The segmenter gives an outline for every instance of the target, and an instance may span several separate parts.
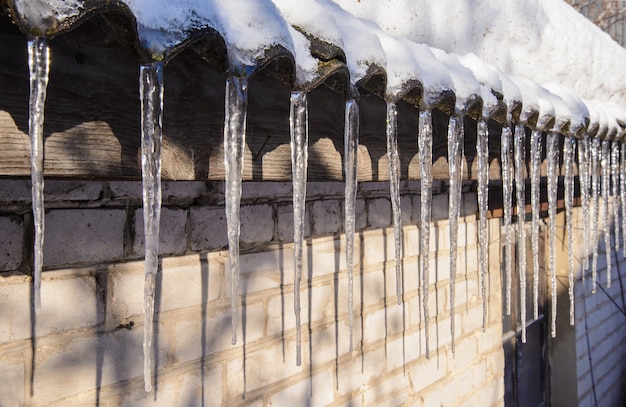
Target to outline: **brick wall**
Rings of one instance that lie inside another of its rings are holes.
[[[141,191],[139,182],[46,181],[45,269],[42,285],[42,312],[32,313],[29,271],[32,255],[32,224],[29,181],[0,179],[0,378],[0,405],[212,406],[217,405],[324,405],[503,406],[503,371],[501,309],[499,220],[490,220],[491,268],[487,330],[482,332],[482,310],[477,269],[476,198],[474,193],[464,193],[464,217],[461,221],[456,296],[456,353],[451,352],[449,297],[447,194],[436,194],[433,201],[434,225],[431,238],[430,335],[431,358],[425,358],[425,330],[419,288],[419,206],[418,183],[403,183],[404,259],[404,306],[397,305],[390,204],[387,183],[360,184],[355,252],[355,350],[349,352],[347,298],[343,227],[343,183],[311,183],[308,190],[305,265],[302,289],[303,345],[302,366],[296,366],[293,303],[293,257],[291,187],[289,183],[245,183],[242,204],[241,269],[244,306],[237,345],[231,345],[230,319],[223,184],[208,182],[164,182],[161,245],[162,263],[157,285],[155,335],[156,392],[147,395],[143,390],[143,287]]]
[[[574,226],[577,232],[574,251],[576,259],[575,268],[577,278],[575,288],[575,326],[569,326],[569,300],[566,287],[567,279],[567,245],[558,240],[557,247],[557,264],[559,285],[557,335],[550,343],[551,397],[552,405],[556,407],[577,405],[582,406],[610,406],[621,407],[626,400],[626,316],[623,312],[626,308],[626,294],[623,287],[626,282],[626,264],[623,254],[623,246],[617,253],[613,247],[609,247],[609,255],[612,266],[611,288],[607,287],[607,251],[604,243],[603,218],[598,219],[600,245],[598,253],[596,294],[592,293],[591,267],[585,274],[585,282],[582,281],[583,236],[582,231],[582,208],[576,208],[574,212]],[[557,218],[557,227],[562,230],[565,224],[565,216],[562,212]],[[611,241],[613,246],[615,239],[612,221],[611,222]]]

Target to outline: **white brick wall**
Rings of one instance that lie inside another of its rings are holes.
[[[213,405],[391,405],[403,404],[420,406],[503,405],[503,361],[501,340],[499,279],[491,279],[489,325],[486,333],[482,332],[482,301],[475,293],[466,299],[465,286],[470,293],[477,290],[475,216],[466,217],[461,225],[459,268],[457,287],[458,306],[456,316],[456,354],[451,353],[447,225],[443,212],[437,214],[433,229],[430,299],[430,360],[426,356],[419,273],[419,228],[413,224],[420,198],[409,191],[402,197],[404,229],[404,305],[397,305],[391,212],[387,183],[360,185],[354,259],[354,351],[349,350],[345,240],[343,234],[343,183],[309,184],[302,288],[302,366],[295,366],[295,318],[293,314],[293,260],[291,190],[290,183],[245,183],[242,205],[241,287],[245,298],[236,346],[231,344],[230,286],[228,277],[222,183],[165,183],[160,252],[162,256],[155,311],[156,393],[144,394],[142,373],[143,285],[141,193],[138,182],[60,182],[50,189],[42,311],[36,317],[36,342],[31,344],[30,278],[19,273],[31,260],[22,240],[33,228],[19,213],[28,213],[29,195],[26,182],[15,181],[16,195],[0,195],[0,206],[18,207],[15,215],[5,215],[12,244],[0,239],[0,250],[9,254],[0,269],[10,271],[0,275],[0,377],[0,405],[87,405],[130,406]],[[492,271],[499,272],[498,220],[492,220]],[[439,195],[435,201],[447,206],[447,196]]]

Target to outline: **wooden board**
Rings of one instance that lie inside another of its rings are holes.
[[[133,50],[122,47],[102,29],[97,18],[92,18],[74,30],[51,39],[51,70],[45,114],[45,177],[79,178],[140,179],[140,107],[138,93],[139,59]],[[164,70],[163,178],[175,180],[219,180],[224,178],[223,151],[224,89],[226,75],[223,69],[209,64],[189,47],[172,59]],[[291,169],[289,123],[289,88],[269,73],[262,70],[250,78],[244,180],[291,180]],[[29,139],[27,134],[29,86],[25,37],[6,18],[0,18],[0,119],[0,177],[30,176]],[[344,98],[323,84],[309,92],[309,180],[318,181],[343,179]],[[382,99],[361,89],[360,107],[361,123],[358,175],[361,181],[388,180],[385,127],[386,123],[386,105]],[[398,140],[402,179],[420,179],[419,158],[417,146],[418,110],[407,102],[398,102]],[[448,178],[447,153],[447,114],[434,110],[433,177],[441,181]],[[476,121],[465,118],[465,179],[476,179]],[[490,121],[490,179],[500,179],[500,125]]]

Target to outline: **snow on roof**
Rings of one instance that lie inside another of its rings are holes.
[[[621,70],[626,64],[626,50],[568,5],[561,0],[463,0],[254,0],[122,0],[135,16],[141,43],[152,53],[163,53],[184,41],[195,29],[212,28],[222,35],[227,45],[231,65],[253,65],[268,47],[280,45],[295,56],[297,86],[305,86],[316,76],[317,60],[311,56],[309,41],[300,31],[344,50],[352,84],[356,83],[366,75],[371,65],[384,67],[387,75],[386,99],[398,98],[407,83],[418,80],[424,87],[424,106],[429,107],[440,93],[451,90],[456,94],[456,110],[463,110],[470,99],[476,96],[483,98],[483,110],[492,109],[498,102],[491,91],[502,95],[509,109],[520,99],[525,107],[520,120],[525,120],[533,111],[539,113],[538,126],[545,125],[552,116],[556,116],[556,129],[568,122],[570,131],[586,126],[588,119],[603,129],[606,125],[621,136],[626,118],[626,79]],[[22,20],[43,33],[77,16],[101,0],[12,0],[15,9]]]

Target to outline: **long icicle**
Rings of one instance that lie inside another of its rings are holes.
[[[240,221],[240,207],[242,184],[247,108],[247,79],[245,75],[240,76],[230,75],[226,81],[224,139],[225,191],[225,200],[228,236],[229,253],[228,270],[230,275],[231,289],[231,300],[232,344],[236,344],[237,338],[237,331],[240,317],[239,312],[239,273],[240,269],[239,256]]]
[[[419,135],[418,144],[419,144],[421,188],[420,187],[421,205],[421,241],[420,254],[422,262],[422,296],[424,316],[425,349],[427,358],[430,358],[429,343],[429,313],[428,304],[429,282],[430,242],[430,229],[431,215],[432,193],[432,144],[433,140],[432,129],[432,119],[430,110],[420,111],[419,118]]]
[[[511,297],[512,277],[513,251],[511,239],[512,228],[511,223],[512,190],[513,182],[513,178],[511,173],[512,169],[512,155],[511,142],[512,132],[510,126],[503,126],[501,137],[501,155],[503,191],[503,218],[505,238],[505,264],[506,286],[506,314],[510,316],[511,310]]]
[[[531,207],[532,213],[531,236],[531,241],[533,257],[533,319],[538,319],[539,275],[539,252],[540,218],[540,193],[541,149],[541,136],[542,134],[540,130],[533,130],[531,134],[530,149],[531,147],[531,158]]]
[[[488,255],[488,221],[487,217],[488,205],[489,161],[488,136],[488,127],[486,119],[482,119],[478,121],[477,135],[477,139],[478,189],[479,221],[479,257],[481,288],[483,322],[482,327],[484,332],[486,328],[487,316],[487,291]]]
[[[590,215],[591,235],[592,255],[592,293],[596,293],[597,277],[598,243],[598,221],[599,209],[600,179],[599,181],[600,173],[599,157],[600,151],[600,141],[598,138],[594,138],[592,142],[591,151],[591,167],[590,169],[592,185],[591,194],[591,200],[592,212]]]
[[[163,89],[163,62],[154,62],[149,64],[142,65],[140,69],[140,87],[142,118],[142,130],[141,135],[142,157],[143,204],[145,249],[144,270],[145,277],[144,290],[144,311],[145,317],[143,346],[144,358],[144,384],[146,392],[150,392],[152,388],[152,352],[154,302],[156,279],[158,268],[159,236],[161,207],[161,155],[162,133]]]
[[[552,306],[551,325],[551,336],[556,337],[557,298],[556,263],[556,217],[558,178],[557,170],[559,157],[558,150],[558,134],[553,133],[549,133],[547,137],[546,144],[548,167],[548,194],[550,230],[549,239],[549,263],[551,282],[551,302]]]
[[[601,193],[602,195],[602,213],[604,237],[605,245],[606,263],[607,288],[611,287],[611,250],[611,240],[609,204],[610,186],[610,142],[605,139],[602,143],[601,157],[602,183]]]
[[[611,175],[612,197],[613,208],[614,228],[614,233],[615,239],[614,250],[618,253],[620,246],[620,209],[621,203],[619,197],[619,162],[620,150],[618,142],[615,141],[611,143]]]
[[[49,73],[49,66],[50,56],[47,38],[38,37],[28,41],[28,62],[30,73],[29,126],[29,132],[31,152],[32,211],[33,211],[35,233],[34,242],[34,258],[33,281],[34,301],[35,311],[39,312],[41,308],[41,276],[43,265],[43,250],[45,226],[44,197],[44,180],[43,176],[44,162],[43,128],[44,120],[44,110]]]
[[[620,193],[622,213],[621,215],[622,223],[622,232],[623,252],[623,256],[626,257],[626,143],[621,143],[620,171]]]
[[[394,238],[396,278],[396,292],[398,305],[402,304],[402,220],[401,215],[400,186],[399,182],[400,174],[400,164],[398,155],[397,138],[397,109],[395,103],[389,102],[387,105],[387,120],[386,125],[387,147],[387,155],[389,163],[390,183],[390,192],[393,216]]]
[[[353,98],[346,100],[345,109],[345,120],[344,137],[345,151],[344,155],[345,165],[345,221],[346,249],[346,265],[348,280],[348,305],[349,327],[349,347],[351,353],[353,350],[353,331],[354,321],[353,298],[353,257],[356,213],[355,215],[357,187],[357,161],[359,141],[359,112],[358,101]]]
[[[590,173],[589,170],[590,139],[588,135],[584,135],[582,139],[577,141],[578,149],[578,158],[579,178],[581,201],[583,216],[583,258],[581,275],[584,284],[586,272],[589,268],[590,240],[591,236],[589,218],[590,211],[589,188]]]
[[[449,119],[448,136],[448,156],[450,183],[449,196],[449,215],[450,249],[450,318],[451,340],[451,349],[454,354],[455,348],[455,286],[457,267],[458,221],[459,223],[462,187],[463,163],[462,161],[464,140],[464,132],[463,115],[454,115]]]
[[[293,203],[294,227],[294,307],[296,322],[296,365],[301,366],[301,310],[300,289],[302,274],[302,262],[304,235],[304,227],[306,196],[308,152],[308,117],[307,94],[303,91],[295,91],[291,93],[290,106],[291,159],[292,163]]]
[[[568,289],[570,312],[570,325],[574,326],[574,286],[575,282],[574,277],[574,243],[573,222],[574,224],[573,213],[574,183],[573,169],[574,153],[574,147],[575,139],[566,137],[563,150],[565,173],[564,187],[566,216],[566,230],[568,238]]]
[[[525,179],[524,175],[525,159],[525,143],[526,137],[524,125],[518,124],[515,128],[514,153],[515,155],[515,181],[517,197],[518,233],[517,237],[518,243],[518,272],[520,288],[520,293],[519,297],[520,305],[520,311],[522,330],[522,343],[526,343],[526,247],[525,212]]]

